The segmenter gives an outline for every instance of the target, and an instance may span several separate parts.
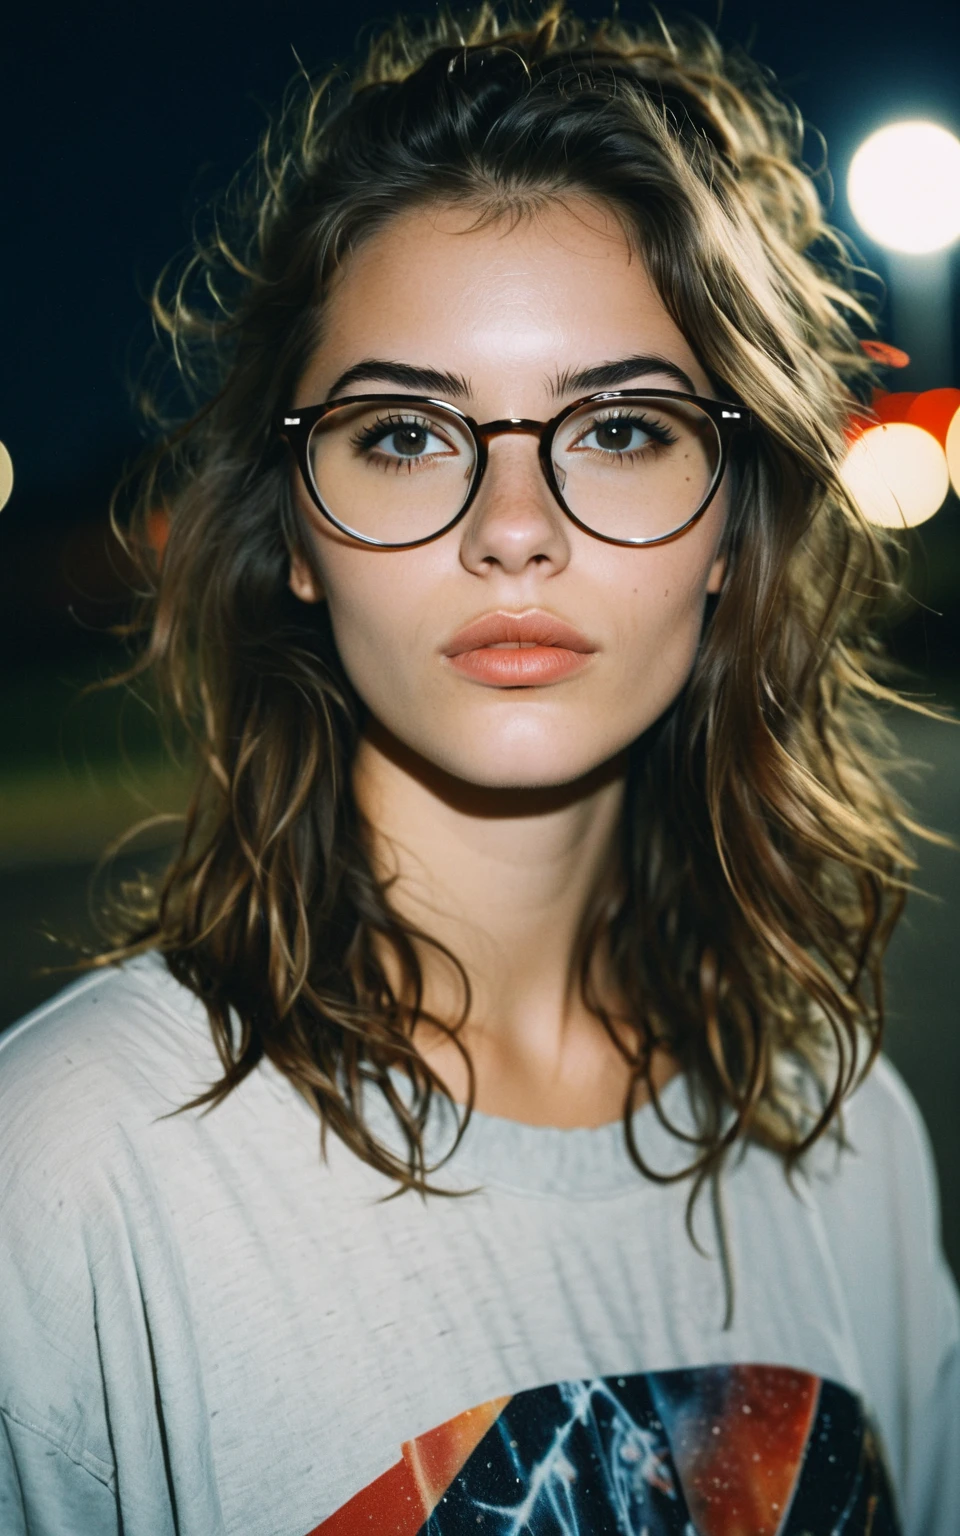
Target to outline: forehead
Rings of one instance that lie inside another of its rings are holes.
[[[704,388],[708,382],[696,356],[660,299],[636,246],[611,208],[589,199],[568,197],[527,213],[487,221],[476,227],[477,208],[462,204],[441,204],[411,209],[397,215],[346,258],[332,280],[324,308],[322,338],[305,378],[321,389],[362,356],[378,356],[459,369],[483,388],[491,378],[575,368],[635,351],[656,352],[679,364]]]

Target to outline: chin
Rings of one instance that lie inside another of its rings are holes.
[[[485,763],[475,761],[447,770],[476,788],[513,792],[552,790],[578,783],[592,772],[598,765],[534,764],[505,764],[501,761]]]
[[[614,707],[558,711],[526,701],[521,708],[503,708],[503,698],[493,710],[450,706],[449,699],[433,710],[412,707],[398,713],[394,699],[389,709],[371,709],[363,732],[369,748],[400,770],[445,797],[459,797],[461,786],[483,791],[516,793],[573,790],[575,796],[624,771],[627,748],[660,714],[658,707],[635,708],[628,720]]]
[[[550,735],[538,740],[513,741],[498,739],[496,731],[489,731],[474,739],[461,737],[453,743],[430,743],[426,756],[438,771],[477,789],[518,793],[572,789],[578,791],[597,776],[604,778],[616,771],[629,743],[621,741],[590,742],[551,739]]]

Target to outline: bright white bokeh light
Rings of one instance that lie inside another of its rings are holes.
[[[881,244],[898,251],[919,254],[941,250],[960,236],[960,141],[946,129],[931,122],[909,121],[888,125],[868,137],[853,156],[848,178],[848,196],[853,213],[867,234]]]
[[[955,492],[960,496],[960,410],[958,410],[950,422],[946,438],[946,457],[950,478]]]
[[[0,441],[0,511],[5,506],[12,492],[14,477],[12,460],[6,446]]]
[[[841,478],[866,519],[877,526],[901,528],[916,526],[934,515],[946,498],[950,481],[945,454],[938,441],[924,429],[908,423],[892,423],[867,429],[854,441],[843,463]]]

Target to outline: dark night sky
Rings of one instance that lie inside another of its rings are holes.
[[[253,149],[267,106],[275,105],[294,67],[293,46],[311,69],[349,60],[357,34],[394,14],[364,0],[351,4],[182,4],[168,5],[22,6],[3,38],[4,175],[3,388],[0,398],[0,434],[12,451],[18,478],[14,498],[0,522],[0,548],[43,517],[67,519],[84,486],[111,476],[138,432],[126,381],[141,365],[149,334],[143,297],[163,262],[185,246],[193,213]],[[744,43],[775,70],[809,119],[826,134],[838,190],[836,220],[852,232],[841,188],[850,154],[863,134],[891,117],[925,114],[960,130],[960,8],[947,0],[913,0],[909,5],[731,0],[720,23],[721,38]],[[715,0],[696,0],[688,9],[714,22]],[[623,0],[623,15],[644,15],[645,7]],[[871,261],[878,255],[864,239],[860,246]]]

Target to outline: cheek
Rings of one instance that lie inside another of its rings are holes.
[[[395,555],[349,550],[335,552],[334,558],[321,559],[326,599],[339,655],[352,684],[368,707],[378,714],[382,697],[409,691],[408,679],[420,648],[418,643],[431,608],[428,592],[411,571],[399,569],[403,562]]]
[[[701,636],[708,591],[718,573],[711,546],[698,561],[691,562],[689,549],[684,551],[680,542],[641,552],[645,559],[626,588],[619,584],[618,601],[610,590],[611,606],[619,608],[619,644],[622,684],[642,716],[641,729],[666,709],[687,680],[694,663]]]
[[[638,551],[636,561],[629,577],[629,598],[624,590],[627,584],[615,569],[611,570],[608,585],[611,596],[619,588],[621,613],[628,618],[638,644],[654,634],[662,638],[675,636],[678,643],[697,642],[708,593],[715,588],[722,577],[722,563],[715,556],[717,538],[712,535],[692,545],[681,538],[669,544]]]

